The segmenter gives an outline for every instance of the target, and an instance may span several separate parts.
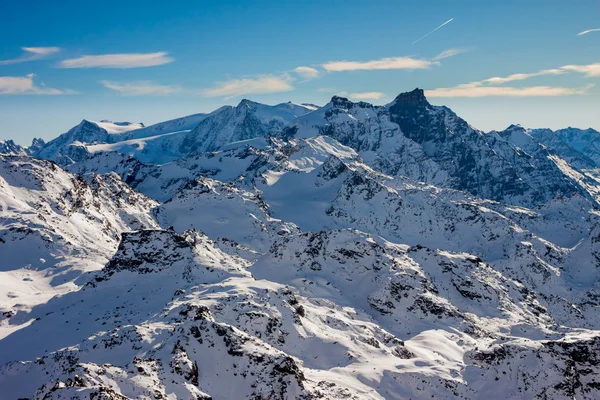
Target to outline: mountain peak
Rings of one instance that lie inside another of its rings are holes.
[[[84,128],[94,130],[101,129],[105,129],[100,125],[101,123],[94,121],[86,119],[82,119],[82,120],[78,125],[71,129],[78,129],[76,128],[82,129]]]
[[[506,131],[517,130],[523,130],[524,128],[519,124],[512,124],[506,128]]]
[[[336,95],[334,95],[331,99],[331,104],[335,107],[339,107],[350,108],[354,103],[352,102],[347,98]]]
[[[409,92],[400,93],[395,99],[395,104],[419,105],[429,105],[424,93],[423,89],[417,88]]]
[[[246,98],[242,99],[238,105],[238,108],[245,107],[250,107],[256,103],[248,99],[244,99]]]

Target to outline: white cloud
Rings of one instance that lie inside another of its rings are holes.
[[[494,77],[481,81],[482,83],[497,84],[502,84],[514,81],[526,80],[533,77],[551,75],[559,75],[571,72],[577,72],[583,74],[587,77],[600,77],[600,63],[594,63],[596,64],[580,65],[566,65],[559,68],[542,70],[534,73],[523,73],[513,74],[506,77]]]
[[[47,87],[43,84],[38,86],[33,82],[34,74],[29,74],[24,77],[12,77],[8,76],[0,77],[0,95],[36,94],[41,95],[48,95],[71,94],[76,93],[70,90],[61,90]]]
[[[429,68],[433,65],[437,65],[440,63],[409,57],[395,57],[391,58],[385,58],[377,60],[373,60],[364,62],[352,61],[334,61],[323,64],[323,68],[329,72],[335,72],[361,70],[377,70],[400,69],[425,69]]]
[[[577,95],[584,94],[594,85],[589,85],[582,88],[570,88],[546,86],[535,86],[519,88],[512,87],[490,86],[484,86],[481,81],[472,83],[464,84],[449,88],[440,88],[426,91],[425,94],[428,97],[444,98],[449,97],[468,97],[472,98],[479,97],[552,97],[570,95]]]
[[[587,77],[600,77],[600,63],[594,63],[596,64],[582,65],[567,65],[560,68],[563,70],[568,71],[572,71],[584,74]]]
[[[33,85],[31,77],[0,77],[0,94],[17,94],[25,92],[31,89]]]
[[[444,51],[433,58],[434,62],[435,61],[451,57],[459,54],[464,53],[469,51],[469,49],[459,48],[451,48],[449,49]]]
[[[599,32],[600,30],[600,28],[593,28],[595,29],[591,29],[580,32],[576,35],[579,36],[586,35],[586,34],[594,32]]]
[[[59,47],[20,47],[26,53],[17,58],[8,60],[0,60],[0,65],[6,65],[19,63],[38,60],[58,52],[61,50]]]
[[[108,54],[102,55],[84,56],[77,58],[64,60],[60,63],[60,67],[65,68],[132,68],[156,66],[170,63],[175,60],[165,52],[156,52],[154,53],[141,53],[119,54]]]
[[[286,74],[282,75],[264,75],[253,78],[232,79],[227,81],[217,83],[213,88],[203,89],[202,94],[208,97],[223,97],[227,99],[248,94],[261,94],[281,92],[286,92],[294,89],[291,83],[294,80]]]
[[[587,77],[600,77],[600,63],[586,65],[567,65],[559,68],[542,70],[532,73],[522,73],[514,74],[504,77],[494,77],[483,80],[460,85],[448,88],[439,88],[426,91],[427,97],[486,97],[490,96],[519,97],[555,96],[576,95],[585,94],[594,84],[578,88],[571,88],[552,86],[537,86],[521,87],[499,86],[510,82],[526,80],[533,77],[565,74],[572,71],[580,73]]]
[[[350,93],[350,95],[349,95],[351,98],[363,100],[364,99],[379,99],[383,97],[385,93],[377,92],[362,92],[358,93],[354,92],[356,93]]]
[[[534,77],[548,75],[558,75],[566,73],[566,71],[559,69],[550,69],[546,70],[542,70],[534,73],[525,74],[521,73],[517,74],[513,74],[506,77],[493,77],[482,81],[483,83],[498,84],[502,84],[514,81],[518,81],[528,79]]]
[[[41,56],[45,56],[53,54],[59,52],[61,49],[58,47],[22,47],[22,50],[31,53]]]
[[[326,87],[324,88],[319,88],[318,87],[317,92],[322,93],[329,93],[337,91],[333,88],[330,88]]]
[[[129,96],[152,95],[168,95],[180,91],[179,87],[171,85],[161,85],[146,81],[126,82],[122,83],[104,80],[99,82],[106,88],[119,92],[121,94]]]
[[[310,67],[303,66],[299,66],[292,71],[298,74],[298,75],[304,79],[313,79],[319,77],[319,72],[317,69]]]

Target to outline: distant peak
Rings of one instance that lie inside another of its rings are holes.
[[[82,126],[89,125],[98,126],[98,124],[94,121],[93,121],[86,119],[82,119],[82,120],[79,125]]]
[[[419,104],[425,105],[429,104],[426,98],[422,89],[417,88],[409,92],[400,93],[395,99],[395,103],[400,104],[421,105]]]
[[[347,98],[335,95],[331,98],[331,102],[333,106],[349,108],[353,105],[353,102],[352,102]]]
[[[42,146],[46,143],[45,142],[42,138],[34,138],[33,137],[31,146],[33,147],[38,146]]]
[[[331,102],[338,101],[349,101],[348,98],[336,95],[335,95],[331,98]]]
[[[242,99],[238,105],[238,107],[242,107],[246,106],[248,107],[256,103],[248,99]]]
[[[506,128],[506,131],[523,130],[524,130],[523,126],[519,124],[511,124],[510,126]]]
[[[507,137],[512,135],[516,133],[526,133],[527,131],[526,129],[519,124],[511,124],[511,125],[506,128],[506,129],[502,131],[496,132],[499,136],[503,137]]]

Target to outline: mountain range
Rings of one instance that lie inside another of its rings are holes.
[[[272,106],[244,100],[238,104],[145,127],[142,123],[85,120],[48,143],[37,139],[27,148],[8,140],[0,142],[0,391],[8,399],[457,399],[597,399],[600,389],[600,133],[592,129],[528,129],[515,124],[502,131],[483,132],[471,126],[447,107],[431,105],[418,88],[380,106],[335,96],[325,105],[284,103]]]

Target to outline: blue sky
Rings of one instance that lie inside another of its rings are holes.
[[[600,30],[577,34],[600,27],[600,4],[597,0],[565,1],[364,1],[149,1],[55,2],[22,0],[4,3],[0,17],[0,138],[28,144],[33,137],[53,138],[84,119],[153,123],[193,113],[208,112],[224,104],[237,104],[243,97],[270,104],[287,101],[324,104],[335,94],[379,104],[390,102],[398,93],[420,87],[425,89],[431,103],[447,105],[476,127],[485,130],[502,129],[514,122],[529,127],[600,127]]]

